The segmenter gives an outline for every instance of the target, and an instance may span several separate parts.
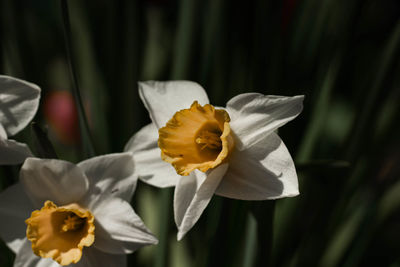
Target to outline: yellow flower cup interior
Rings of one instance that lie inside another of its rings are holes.
[[[94,233],[95,229],[94,222],[94,216],[88,211],[76,204],[72,204],[65,206],[57,207],[52,201],[46,201],[44,205],[40,210],[36,210],[32,212],[31,217],[26,220],[27,227],[26,234],[28,239],[32,244],[32,249],[35,254],[44,258],[51,258],[61,265],[68,265],[72,263],[77,263],[81,258],[82,254],[82,250],[84,246],[88,247],[92,245],[94,241]]]
[[[185,176],[190,174],[193,170],[198,169],[204,172],[221,164],[226,160],[233,147],[234,143],[229,124],[230,119],[228,113],[224,110],[220,109],[216,109],[211,105],[207,104],[202,107],[196,100],[189,109],[180,110],[174,114],[173,118],[168,121],[165,127],[159,129],[159,135],[158,144],[161,150],[161,156],[163,160],[172,164],[179,175]]]

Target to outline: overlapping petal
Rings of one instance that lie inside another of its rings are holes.
[[[161,155],[161,151],[158,146],[158,131],[154,124],[152,123],[145,126],[131,138],[125,147],[125,151],[132,151],[135,165],[135,174],[138,175],[140,180],[154,186],[163,188],[168,187],[175,186],[180,177],[172,166],[168,163],[162,160],[160,156]]]
[[[158,129],[159,128],[163,127],[166,123],[177,111],[188,108],[196,99],[202,106],[209,103],[208,97],[204,89],[197,83],[189,81],[170,81],[164,82],[148,81],[139,83],[139,94],[145,106],[149,112],[152,120]]]
[[[76,165],[66,161],[51,159],[28,158],[26,160],[21,168],[20,175],[20,180],[26,192],[36,207],[41,207],[46,200],[51,200],[58,205],[64,205],[77,202],[84,196],[88,189],[89,185],[88,179],[84,173]]]
[[[81,162],[77,165],[86,175],[89,181],[89,190],[85,196],[80,202],[90,209],[98,204],[103,195],[107,196],[111,194],[115,197],[121,198],[127,201],[130,201],[135,190],[137,181],[137,177],[134,173],[134,164],[131,152],[126,153],[118,153],[105,155],[92,158]]]
[[[118,198],[111,198],[103,202],[92,211],[96,219],[96,237],[94,245],[97,248],[107,253],[120,254],[130,253],[145,245],[157,244],[158,240],[153,236],[143,223],[141,219],[137,216],[128,202]]]
[[[32,156],[32,153],[27,145],[13,140],[4,139],[0,136],[0,165],[10,165],[19,164],[23,162],[27,158]]]
[[[191,173],[189,176],[181,177],[175,189],[174,200],[174,216],[176,224],[178,228],[178,240],[181,240],[185,234],[189,231],[198,220],[200,216],[208,204],[228,168],[228,164],[223,164],[210,171],[206,174],[197,170]]]
[[[26,238],[26,224],[24,223],[25,219],[29,218],[31,213],[34,208],[30,200],[22,188],[21,184],[16,184],[9,187],[4,191],[0,195],[0,236],[16,254],[21,247],[23,242]]]
[[[0,75],[0,124],[2,125],[9,136],[14,135],[23,129],[32,119],[37,112],[40,96],[40,89],[37,85],[18,79],[8,76]]]
[[[230,159],[229,168],[216,191],[216,194],[225,197],[244,200],[261,200],[282,198],[295,196],[299,194],[297,177],[295,167],[292,159],[286,147],[278,135],[274,133],[270,133],[254,145],[242,151],[234,151]]]
[[[302,103],[305,96],[299,96],[289,97],[265,95],[254,93],[248,93],[244,94],[241,94],[231,99],[227,104],[227,110],[231,118],[231,128],[238,137],[240,141],[235,145],[241,150],[256,143],[264,137],[275,130],[296,117],[302,110],[303,106]]]

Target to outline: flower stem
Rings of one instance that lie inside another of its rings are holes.
[[[243,262],[242,266],[245,267],[250,267],[254,266],[255,255],[257,239],[257,222],[255,218],[252,213],[249,212],[247,216],[246,229],[245,236],[244,251]]]
[[[168,266],[168,254],[169,232],[171,216],[170,217],[172,203],[173,199],[173,193],[172,189],[163,189],[161,192],[160,203],[159,205],[161,209],[160,218],[159,216],[160,226],[159,233],[158,240],[159,238],[159,243],[157,247],[155,258],[154,267],[163,267]]]
[[[89,127],[81,97],[80,90],[77,77],[75,70],[75,63],[73,59],[72,46],[71,33],[71,29],[69,17],[68,4],[67,0],[61,0],[61,10],[63,23],[65,42],[67,58],[68,63],[72,80],[72,93],[74,97],[78,113],[79,119],[80,131],[84,150],[87,157],[91,157],[95,155],[95,152],[92,139],[90,132]]]
[[[275,208],[275,201],[264,201],[262,202],[255,202],[252,207],[253,214],[257,221],[257,244],[256,257],[254,266],[270,266],[271,260],[271,255],[273,235],[273,224]]]
[[[193,47],[192,43],[195,32],[194,27],[194,19],[197,13],[196,10],[196,1],[192,0],[185,0],[181,2],[178,27],[176,35],[176,40],[174,62],[172,69],[171,77],[174,79],[182,79],[186,77],[187,73],[187,66],[189,65],[190,59],[191,50]]]

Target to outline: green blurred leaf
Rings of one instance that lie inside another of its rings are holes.
[[[300,172],[303,171],[318,171],[322,170],[326,171],[330,171],[333,169],[339,169],[348,168],[351,166],[349,162],[341,160],[315,160],[313,161],[305,162],[297,164],[296,165],[296,170]]]
[[[68,5],[68,0],[60,0],[61,6],[61,10],[64,32],[66,52],[73,86],[72,87],[72,93],[75,99],[75,102],[77,106],[81,136],[86,158],[92,157],[96,155],[94,148],[89,126],[85,112],[84,106],[82,101],[80,89],[76,72],[74,57],[72,50],[72,38]]]
[[[56,159],[58,158],[53,146],[48,138],[47,133],[43,131],[37,123],[33,122],[31,124],[31,128],[33,143],[36,149],[36,150],[38,157],[43,158]]]

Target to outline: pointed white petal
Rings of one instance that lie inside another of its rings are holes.
[[[235,150],[231,156],[228,170],[215,193],[218,195],[230,198],[245,200],[261,200],[282,198],[295,196],[299,194],[298,187],[298,179],[293,161],[286,147],[278,135],[273,132],[255,145],[243,151]]]
[[[202,105],[208,104],[209,102],[207,95],[203,88],[198,83],[187,81],[172,81],[164,82],[148,81],[139,83],[139,94],[145,106],[149,112],[152,120],[155,124],[157,128],[163,127],[167,121],[171,119],[176,112],[180,110],[190,108],[191,104],[196,100]]]
[[[84,196],[88,189],[88,179],[81,169],[69,162],[60,160],[48,159],[28,158],[26,160],[21,168],[20,175],[20,180],[27,194],[36,206],[41,207],[46,200],[50,200],[59,205],[64,205],[79,201]]]
[[[47,258],[42,258],[34,254],[31,247],[31,243],[29,240],[25,239],[20,249],[17,253],[14,263],[14,267],[57,267],[61,266],[58,263],[51,259]]]
[[[130,201],[135,190],[137,181],[137,177],[134,173],[134,164],[131,152],[125,153],[118,153],[105,155],[92,158],[79,163],[78,166],[86,175],[89,181],[89,188],[88,192],[80,202],[87,207],[91,207],[93,202],[97,202],[98,197],[103,194],[107,195],[111,194],[116,197],[119,197],[127,201]]]
[[[105,200],[92,211],[96,220],[96,236],[94,245],[96,248],[108,253],[119,254],[123,254],[130,253],[145,245],[157,244],[158,240],[153,236],[133,210],[129,203],[119,198],[110,198]]]
[[[161,159],[161,151],[158,146],[158,130],[152,122],[144,127],[131,138],[125,147],[125,151],[132,151],[135,164],[135,174],[138,175],[140,180],[151,185],[162,188],[175,186],[180,177],[176,172],[172,165],[166,162]]]
[[[158,130],[154,124],[150,123],[145,126],[141,128],[138,132],[133,135],[125,146],[124,151],[138,152],[146,150],[153,148],[157,146],[158,138]]]
[[[212,170],[206,174],[199,171],[192,172],[189,176],[181,177],[175,189],[174,200],[174,216],[176,224],[178,228],[178,240],[181,240],[184,236],[194,225],[198,220],[205,209],[228,168],[228,164],[223,164]]]
[[[84,248],[83,250],[83,254],[81,260],[76,264],[71,265],[71,266],[76,267],[123,267],[127,266],[127,259],[126,255],[117,255],[113,254],[105,253],[97,249],[92,246],[93,247]]]
[[[0,136],[0,165],[10,165],[19,164],[23,162],[28,157],[32,157],[32,154],[29,148],[26,144],[17,142],[13,140],[2,139]]]
[[[40,89],[37,85],[18,79],[8,76],[0,75],[0,122],[10,137],[24,128],[33,118],[38,108],[40,93]]]
[[[9,187],[4,191],[0,195],[0,233],[1,239],[5,241],[10,248],[16,253],[20,248],[26,236],[26,227],[25,220],[30,217],[31,213],[34,209],[33,205],[28,197],[25,193],[21,185],[19,183]]]
[[[265,95],[254,93],[247,93],[236,96],[227,103],[227,110],[231,118],[230,127],[240,140],[236,145],[241,150],[254,144],[267,135],[296,117],[302,110],[303,106],[302,104],[304,96],[299,96],[289,97]]]

